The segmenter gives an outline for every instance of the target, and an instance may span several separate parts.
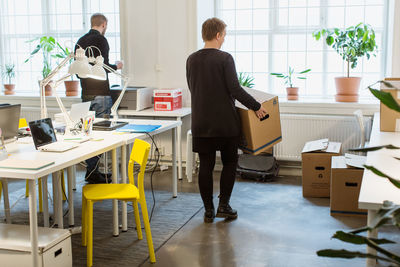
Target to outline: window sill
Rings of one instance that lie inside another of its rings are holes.
[[[353,115],[354,111],[359,109],[363,111],[363,115],[372,116],[375,112],[379,112],[380,103],[377,99],[360,98],[358,102],[337,102],[332,98],[325,98],[299,97],[299,100],[287,100],[286,96],[282,97],[282,95],[279,99],[280,113],[299,114],[311,114],[334,115]]]
[[[28,107],[40,107],[40,96],[35,93],[28,93],[16,92],[16,95],[0,95],[0,103],[21,104],[23,108]],[[71,104],[78,103],[82,102],[80,96],[81,95],[77,96],[67,97],[64,93],[59,95],[65,107],[69,108]],[[46,104],[48,108],[59,108],[55,96],[46,96]]]

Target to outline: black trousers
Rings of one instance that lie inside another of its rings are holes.
[[[200,163],[199,177],[198,181],[200,192],[205,208],[209,209],[213,207],[213,172],[215,164],[216,155],[216,151],[221,151],[221,158],[223,165],[220,180],[220,203],[225,204],[229,203],[235,180],[238,157],[237,151],[238,149],[239,137],[211,138],[195,138],[193,140],[193,151],[199,153]]]

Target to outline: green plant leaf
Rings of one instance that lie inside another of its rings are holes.
[[[327,45],[330,46],[333,44],[334,40],[335,39],[331,36],[327,36],[326,41]]]
[[[366,237],[351,233],[347,233],[343,231],[338,231],[331,237],[337,239],[338,239],[345,242],[354,244],[359,245],[363,244],[367,244],[367,238]],[[376,239],[368,238],[377,244],[391,244],[396,242],[393,242],[393,241],[385,239]]]
[[[385,105],[389,108],[398,112],[400,112],[400,106],[390,93],[381,91],[370,87],[368,87],[372,94],[377,98]]]
[[[302,74],[307,73],[311,71],[311,69],[308,69],[304,70],[298,74]]]
[[[389,176],[372,166],[366,165],[364,165],[365,168],[372,171],[375,174],[381,177],[387,178],[390,182],[398,188],[400,188],[400,181]]]
[[[383,257],[371,254],[359,252],[350,251],[342,249],[343,250],[324,249],[326,250],[321,250],[317,251],[317,255],[320,256],[324,257],[341,258],[351,259],[354,258],[371,258],[380,260],[388,262],[393,262],[393,261]]]

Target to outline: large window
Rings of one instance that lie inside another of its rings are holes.
[[[15,77],[16,90],[20,92],[28,92],[38,94],[38,80],[42,79],[41,73],[42,67],[42,58],[40,54],[35,55],[29,62],[24,63],[35,47],[37,43],[28,41],[40,36],[52,36],[63,46],[72,49],[79,38],[90,29],[90,17],[93,13],[100,12],[104,14],[108,19],[108,28],[106,33],[106,37],[110,46],[110,63],[120,59],[119,0],[20,0],[16,1],[4,0],[0,0],[0,62],[2,67],[7,63],[11,63],[15,64],[16,70],[16,79]],[[114,75],[109,75],[111,84],[120,82]],[[52,62],[53,68],[56,66],[57,60],[53,58]]]
[[[319,29],[336,27],[341,28],[352,26],[362,22],[370,24],[376,32],[376,39],[378,47],[377,57],[372,57],[369,61],[365,58],[360,59],[356,68],[351,70],[351,76],[357,76],[362,77],[361,89],[385,76],[385,70],[387,23],[387,1],[383,0],[217,0],[217,16],[224,20],[228,26],[226,40],[222,49],[232,54],[236,62],[237,71],[251,74],[255,79],[255,87],[276,94],[285,94],[285,86],[282,80],[271,76],[270,72],[287,72],[290,65],[298,72],[308,68],[313,69],[307,76],[307,80],[296,80],[296,85],[300,87],[300,95],[323,97],[335,95],[334,77],[346,75],[346,66],[339,55],[322,41],[316,41],[312,36],[312,32]],[[369,96],[369,90],[361,90],[360,95]]]

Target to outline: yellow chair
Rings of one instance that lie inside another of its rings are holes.
[[[145,197],[143,180],[149,152],[150,148],[150,144],[137,138],[134,143],[130,157],[128,168],[129,184],[93,184],[85,185],[82,189],[82,245],[87,247],[87,266],[92,266],[93,262],[93,203],[99,201],[113,199],[124,201],[132,201],[134,209],[134,213],[138,238],[139,240],[143,239],[138,207],[138,202],[141,206],[142,214],[151,263],[155,263],[156,262],[147,208]],[[138,174],[137,186],[135,186],[134,175],[134,164],[135,162],[140,165],[140,171]]]

